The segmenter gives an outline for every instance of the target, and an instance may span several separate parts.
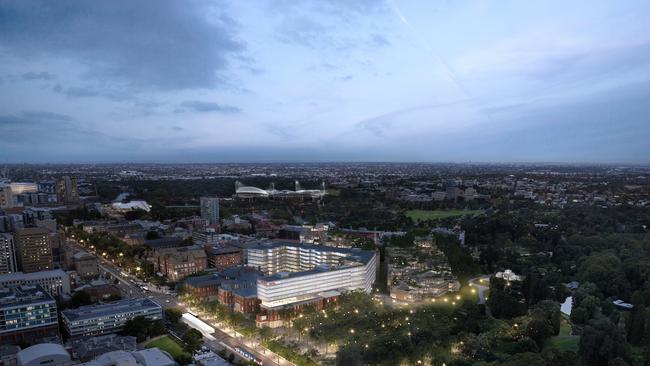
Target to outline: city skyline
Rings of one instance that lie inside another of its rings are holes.
[[[469,1],[440,3],[388,0],[341,1],[331,0],[311,2],[169,2],[53,3],[37,1],[8,1],[0,4],[0,94],[0,163],[170,162],[175,163],[268,162],[468,162],[649,163],[650,116],[650,5],[637,0],[623,3],[599,2],[490,3]]]

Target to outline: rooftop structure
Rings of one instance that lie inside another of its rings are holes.
[[[104,304],[83,306],[77,309],[68,309],[61,312],[64,327],[71,337],[114,333],[120,330],[127,321],[139,316],[143,316],[149,319],[155,320],[162,319],[162,308],[156,303],[149,299],[126,299]]]
[[[64,347],[59,344],[53,343],[41,343],[25,348],[17,353],[17,366],[40,366],[44,365],[51,366],[67,366],[71,365],[71,357]]]
[[[177,365],[170,354],[157,348],[151,348],[132,352],[122,351],[114,351],[103,354],[92,361],[80,364],[77,366],[175,366]]]

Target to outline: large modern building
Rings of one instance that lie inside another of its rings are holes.
[[[258,316],[258,323],[275,326],[279,310],[288,307],[298,308],[310,304],[321,306],[337,297],[341,291],[358,290],[370,292],[375,280],[378,259],[376,252],[314,245],[304,245],[286,242],[265,242],[246,247],[246,257],[248,265],[259,269],[266,275],[257,280],[257,296],[263,313]]]
[[[23,342],[31,342],[40,338],[58,336],[58,322],[56,302],[43,288],[37,285],[33,286],[22,286],[0,287],[0,344],[13,344]]]
[[[200,197],[200,208],[201,218],[207,220],[209,226],[218,225],[219,223],[219,199],[216,197]]]
[[[76,309],[68,309],[61,312],[64,327],[66,331],[71,337],[75,337],[115,333],[121,330],[124,325],[127,321],[139,316],[143,316],[149,319],[155,320],[162,319],[162,310],[161,306],[149,299],[126,299],[104,304],[83,306]]]
[[[53,261],[52,250],[50,242],[49,231],[44,228],[27,228],[17,230],[14,236],[16,252],[16,260],[20,270],[27,273],[53,269]]]
[[[62,295],[69,295],[71,291],[71,287],[69,275],[61,269],[56,269],[54,270],[42,271],[30,273],[17,272],[0,275],[0,287],[28,285],[36,285],[40,286],[53,296],[58,297]]]
[[[66,204],[71,203],[75,203],[79,202],[79,194],[78,192],[77,177],[63,176],[56,181],[56,190],[57,198],[58,202]]]
[[[12,235],[8,233],[0,233],[0,274],[12,273],[17,271],[17,266],[15,256],[15,249],[14,240]]]

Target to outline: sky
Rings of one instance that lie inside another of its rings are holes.
[[[212,1],[130,0],[96,1],[0,0],[0,159],[1,163],[136,162],[249,162],[340,161],[649,163],[650,159],[650,1],[521,1],[291,0]]]

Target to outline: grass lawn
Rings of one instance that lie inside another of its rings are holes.
[[[479,214],[483,212],[482,210],[465,210],[453,209],[451,210],[410,210],[406,212],[406,216],[417,222],[429,220],[442,219],[450,217],[454,217],[468,215],[475,215]]]
[[[551,337],[545,341],[544,346],[545,349],[557,349],[562,351],[567,350],[577,352],[579,344],[580,336],[571,336],[571,327],[566,320],[563,319],[561,323],[560,331],[558,336]]]
[[[187,354],[179,344],[168,336],[167,335],[162,337],[149,342],[149,343],[145,344],[145,348],[151,348],[156,347],[169,353],[173,358],[177,358],[179,356],[183,354]]]

